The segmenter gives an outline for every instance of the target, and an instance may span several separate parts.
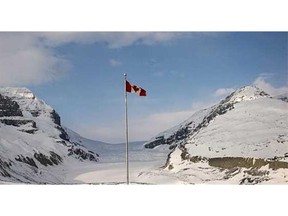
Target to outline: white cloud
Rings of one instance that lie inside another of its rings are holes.
[[[107,44],[109,48],[119,48],[136,44],[152,45],[157,43],[166,42],[177,38],[182,36],[182,33],[156,32],[56,32],[58,33],[50,32],[45,32],[38,34],[46,44],[50,46],[57,46],[65,43],[69,43],[73,42],[78,43],[89,44],[97,42],[102,42]]]
[[[214,94],[214,96],[218,97],[225,96],[233,92],[234,91],[236,90],[233,88],[220,88],[216,90]]]
[[[9,33],[0,33],[0,85],[12,86],[16,85],[37,84],[57,79],[60,76],[64,74],[71,65],[66,59],[58,55],[51,49],[42,45],[38,40],[35,34]]]
[[[97,42],[106,43],[108,47],[112,49],[137,44],[151,45],[154,44],[168,41],[176,38],[180,36],[180,33],[168,33],[146,32],[47,32],[29,33],[17,32],[13,33],[3,32],[0,35],[0,85],[7,86],[39,84],[55,80],[62,76],[73,65],[65,57],[57,55],[56,48],[67,43],[92,44]],[[112,66],[118,66],[122,63],[114,59],[109,61]]]
[[[193,114],[193,110],[189,110],[185,111],[171,112],[162,113],[158,113],[150,115],[144,118],[129,118],[129,140],[136,141],[147,140],[154,136],[158,133],[176,125],[189,118]],[[124,118],[123,120],[123,124],[116,123],[112,123],[108,125],[98,126],[100,125],[88,125],[82,126],[78,125],[73,129],[85,137],[106,142],[114,143],[125,142],[125,131]]]
[[[276,87],[272,86],[271,84],[266,81],[271,75],[271,74],[268,76],[262,74],[254,81],[253,85],[254,85],[262,89],[266,92],[272,96],[282,95],[283,94],[288,93],[288,86]]]
[[[124,138],[124,125],[122,126],[118,124],[112,124],[107,126],[103,125],[104,126],[94,125],[89,125],[85,124],[87,125],[78,125],[73,128],[73,130],[80,134],[82,136],[89,139],[101,141],[111,143],[120,143],[125,141]]]
[[[122,65],[122,62],[114,59],[110,59],[109,62],[111,66],[116,67]]]
[[[272,96],[282,95],[283,94],[287,94],[288,92],[288,88],[287,84],[286,86],[275,87],[267,81],[275,75],[271,73],[263,73],[259,75],[259,77],[251,84],[263,90]],[[236,90],[233,88],[220,88],[216,90],[213,95],[216,97],[225,96],[231,93]]]
[[[172,112],[167,112],[157,113],[151,114],[145,117],[134,118],[130,116],[129,121],[129,140],[133,141],[148,140],[156,135],[161,132],[177,125],[188,119],[190,117],[198,110],[212,106],[215,102],[209,101],[207,102],[199,102],[193,103],[189,109]],[[119,143],[125,141],[125,131],[124,118],[122,122],[109,122],[109,125],[105,125],[101,126],[96,124],[84,125],[75,124],[74,130],[80,133],[82,136],[97,140],[104,141],[110,143]]]

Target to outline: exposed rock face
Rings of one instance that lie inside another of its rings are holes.
[[[28,156],[24,157],[23,155],[19,155],[14,159],[17,161],[19,161],[30,165],[31,166],[36,167],[34,168],[38,168],[38,167],[35,162],[33,158],[27,157]]]
[[[11,165],[11,162],[10,164],[1,160],[1,157],[0,160],[0,176],[7,177],[11,177],[9,173],[8,171],[7,173],[7,168],[8,170]]]
[[[69,154],[67,155],[76,155],[79,159],[83,160],[98,161],[98,159],[99,155],[94,153],[95,152],[89,151],[87,152],[83,150],[80,148],[78,148],[74,146],[71,146],[73,147],[69,149]]]
[[[50,156],[45,155],[41,153],[34,153],[34,158],[42,164],[42,165],[46,166],[50,165],[50,166],[61,164],[63,159],[59,155],[52,151],[50,151]]]
[[[0,119],[0,122],[4,124],[12,126],[19,127],[23,125],[32,124],[30,125],[34,128],[38,128],[36,126],[36,123],[32,120],[27,120],[11,119]]]
[[[8,97],[2,96],[0,93],[0,117],[15,116],[23,116],[22,112],[17,102],[14,101]]]
[[[51,117],[54,123],[58,125],[59,126],[61,126],[61,122],[59,114],[53,109],[51,113]]]

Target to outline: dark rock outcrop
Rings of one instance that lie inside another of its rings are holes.
[[[18,116],[23,116],[23,114],[20,108],[20,107],[16,101],[14,101],[8,97],[2,96],[0,93],[0,117]]]
[[[70,156],[74,155],[78,157],[80,159],[92,161],[96,161],[97,163],[99,155],[94,153],[95,152],[89,151],[87,152],[80,148],[78,148],[74,146],[73,146],[67,151],[69,151],[68,156]]]
[[[45,155],[41,153],[34,153],[34,158],[38,161],[43,165],[46,166],[51,165],[49,166],[57,165],[61,163],[62,163],[62,159],[59,155],[52,151],[50,151],[50,156]]]
[[[59,126],[61,126],[61,120],[59,115],[54,109],[51,114],[51,119],[52,117],[53,122]]]
[[[19,161],[30,165],[31,166],[32,166],[36,168],[38,168],[38,167],[35,162],[34,159],[27,156],[25,158],[23,155],[19,155],[14,159],[17,161]]]
[[[1,160],[1,157],[0,159],[0,174],[4,177],[11,177],[11,176],[7,171],[8,168],[9,170],[10,164],[8,164],[8,163]]]
[[[36,126],[36,122],[32,120],[26,120],[10,119],[0,119],[0,122],[4,124],[12,126],[19,127],[23,125],[25,125],[31,123],[32,128],[36,128],[34,129],[38,128]]]

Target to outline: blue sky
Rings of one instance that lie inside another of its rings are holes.
[[[245,85],[254,84],[264,88],[272,94],[286,92],[288,84],[287,75],[287,62],[288,38],[287,33],[275,32],[266,33],[260,32],[196,32],[192,33],[176,32],[163,33],[157,32],[111,33],[83,33],[79,32],[75,33],[0,33],[0,57],[5,60],[0,61],[1,77],[0,86],[25,86],[30,89],[39,97],[55,108],[62,118],[62,123],[84,136],[98,140],[115,143],[124,141],[124,111],[123,74],[127,72],[129,81],[133,84],[139,85],[147,91],[147,97],[139,97],[132,94],[128,94],[130,133],[130,140],[147,140],[158,133],[175,125],[191,116],[194,112],[217,102],[233,90]]]

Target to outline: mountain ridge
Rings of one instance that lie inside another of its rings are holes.
[[[208,108],[203,109],[196,112],[189,118],[183,122],[171,128],[160,133],[154,137],[144,144],[146,148],[153,148],[159,145],[164,144],[170,144],[175,141],[184,139],[188,133],[197,128],[203,126],[208,123],[215,117],[218,115],[221,115],[230,110],[234,109],[234,105],[242,101],[249,101],[257,99],[263,97],[268,97],[272,98],[271,96],[259,88],[254,86],[244,86],[239,89],[233,92],[224,99],[219,103]]]
[[[170,174],[191,179],[192,172],[195,179],[190,181],[201,181],[199,171],[205,169],[210,170],[205,181],[214,181],[221,178],[224,182],[235,178],[241,184],[251,183],[251,184],[269,181],[277,176],[277,172],[282,173],[282,181],[287,181],[286,177],[288,173],[288,103],[276,97],[272,97],[257,87],[245,86],[235,91],[217,104],[209,108],[201,110],[193,114],[190,118],[179,125],[160,133],[145,144],[145,148],[154,148],[161,145],[166,145],[170,146],[171,151],[163,168]],[[208,177],[210,172],[210,180]]]
[[[64,170],[72,164],[76,164],[81,161],[86,161],[97,162],[98,158],[97,153],[92,152],[76,143],[72,143],[69,139],[68,135],[61,125],[61,119],[58,113],[52,107],[48,105],[42,100],[38,98],[27,88],[21,88],[5,87],[0,89],[0,180],[13,182],[34,183],[62,183],[64,177],[61,170]]]

